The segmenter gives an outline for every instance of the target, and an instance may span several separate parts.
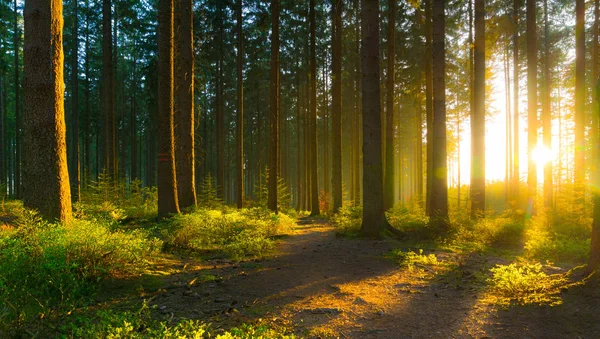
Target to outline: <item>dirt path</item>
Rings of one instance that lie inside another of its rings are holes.
[[[588,291],[565,296],[563,305],[555,307],[521,307],[500,311],[482,300],[483,288],[473,280],[478,273],[487,271],[495,260],[484,256],[458,257],[455,253],[435,252],[439,260],[451,260],[456,263],[451,269],[403,268],[381,255],[402,245],[392,240],[352,240],[336,237],[333,228],[324,222],[305,222],[298,225],[293,234],[281,240],[275,257],[261,261],[238,263],[225,260],[214,260],[200,264],[193,261],[166,261],[155,270],[179,267],[179,273],[166,276],[159,281],[162,285],[157,292],[141,293],[141,297],[148,299],[167,317],[174,319],[201,319],[222,326],[227,326],[264,319],[272,326],[292,329],[299,337],[320,338],[471,338],[499,337],[514,338],[600,338],[600,299],[597,293]]]

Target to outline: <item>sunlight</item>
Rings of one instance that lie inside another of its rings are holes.
[[[533,150],[532,157],[533,159],[537,164],[542,166],[549,162],[553,161],[556,157],[556,152],[543,145],[539,145]]]

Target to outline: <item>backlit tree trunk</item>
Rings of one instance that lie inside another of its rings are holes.
[[[433,85],[432,62],[432,48],[431,44],[432,38],[432,0],[424,0],[425,14],[425,77],[426,99],[426,128],[427,132],[426,167],[426,209],[427,215],[431,216],[431,196],[433,180],[433,123],[434,119],[433,108]]]
[[[521,7],[521,0],[513,0],[513,18],[514,22],[513,41],[513,101],[514,108],[513,109],[513,168],[512,199],[516,204],[518,200],[520,180],[519,151],[519,47],[518,43],[519,33],[519,11]]]
[[[385,127],[385,160],[384,183],[384,210],[392,208],[394,204],[394,113],[394,94],[395,72],[395,38],[396,0],[388,0],[388,19],[387,46],[388,50],[387,55],[387,77]]]
[[[549,33],[548,10],[548,1],[544,0],[544,73],[544,96],[542,116],[543,138],[543,142],[545,147],[550,150],[552,147],[552,130],[551,97],[551,85],[550,62],[550,49],[549,45],[550,41]],[[553,204],[553,189],[552,162],[551,160],[544,163],[544,183],[543,187],[544,195],[544,203],[546,207],[551,207]]]
[[[473,100],[473,109],[471,117],[471,206],[471,217],[476,218],[485,215],[485,0],[475,0],[475,31],[474,54],[474,77]]]
[[[433,86],[433,111],[432,170],[431,199],[431,211],[432,223],[438,227],[443,228],[447,228],[448,218],[447,166],[446,133],[445,81],[445,15],[444,11],[445,4],[445,0],[434,0],[432,14],[433,23],[432,42]]]
[[[343,0],[333,0],[333,26],[332,49],[332,120],[331,124],[332,132],[332,185],[333,213],[337,213],[342,206],[342,143],[341,139],[342,131],[342,22]]]
[[[526,15],[527,31],[527,80],[528,102],[528,206],[533,206],[537,190],[537,173],[536,164],[533,158],[533,152],[537,143],[537,128],[538,124],[537,111],[537,44],[536,21],[536,0],[527,0],[527,11]]]
[[[158,216],[163,217],[173,213],[179,213],[179,209],[175,168],[174,129],[173,109],[174,87],[174,67],[173,0],[159,0],[158,15],[158,51],[159,55],[158,64],[158,113],[157,117],[158,135]]]
[[[66,152],[66,130],[64,112],[63,44],[62,35],[63,21],[61,0],[26,0],[24,10],[25,32],[24,59],[24,76],[23,80],[24,96],[23,125],[25,138],[23,148],[23,206],[36,210],[46,219],[68,222],[72,219],[71,198]]]
[[[585,81],[585,0],[576,0],[576,26],[575,31],[576,37],[575,86],[575,110],[574,114],[575,126],[575,137],[574,141],[575,151],[575,156],[574,181],[576,192],[576,198],[582,204],[584,200],[585,157],[585,102],[586,98]]]
[[[317,101],[316,88],[317,84],[316,79],[316,34],[315,11],[315,0],[310,0],[310,11],[309,15],[310,35],[310,56],[308,77],[309,77],[309,124],[309,151],[310,191],[310,203],[311,215],[315,216],[320,214],[318,181],[318,174],[317,159],[318,155],[317,138]]]

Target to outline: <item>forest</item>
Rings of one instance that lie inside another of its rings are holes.
[[[600,57],[600,0],[0,0],[0,338],[600,338]]]

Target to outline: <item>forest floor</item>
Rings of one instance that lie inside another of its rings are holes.
[[[157,258],[149,272],[137,280],[113,281],[103,288],[100,304],[112,308],[129,307],[144,300],[153,307],[155,316],[172,320],[197,319],[211,323],[215,328],[227,328],[245,323],[263,323],[275,329],[309,338],[573,338],[600,338],[600,287],[589,284],[568,289],[556,296],[559,305],[497,306],[485,283],[490,267],[512,261],[505,255],[486,253],[468,253],[424,247],[424,254],[434,253],[440,265],[400,265],[385,255],[394,249],[419,249],[391,239],[376,240],[350,239],[336,236],[335,228],[323,220],[304,219],[286,236],[280,238],[275,252],[266,259],[240,262],[221,259],[201,259],[179,254]]]

